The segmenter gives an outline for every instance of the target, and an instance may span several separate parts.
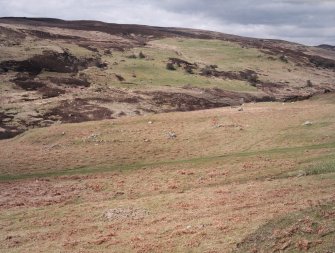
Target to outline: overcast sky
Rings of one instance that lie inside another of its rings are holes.
[[[218,31],[233,34],[253,37],[272,38],[284,39],[310,45],[316,45],[324,43],[335,45],[335,0],[0,0],[0,16],[51,17],[72,20],[81,19],[98,20],[115,23],[142,24],[158,26],[188,27]]]

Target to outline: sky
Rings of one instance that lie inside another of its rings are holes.
[[[308,45],[330,44],[335,46],[335,0],[42,0],[0,0],[0,17],[16,16],[25,17],[49,17],[70,20],[97,20],[114,23],[131,24],[139,24],[170,27],[183,27],[209,30],[244,36],[263,38],[280,39],[297,42]]]

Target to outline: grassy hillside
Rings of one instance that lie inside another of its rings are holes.
[[[310,47],[283,41],[247,38],[200,30],[110,24],[93,21],[67,21],[51,19],[0,18],[0,252],[237,252],[330,252],[334,250],[335,152],[335,112],[334,79],[335,51],[322,47]]]
[[[288,215],[278,218],[272,220],[258,229],[253,234],[248,237],[240,244],[238,244],[238,250],[235,252],[268,252],[274,250],[288,252],[306,252],[310,251],[315,252],[330,252],[335,250],[334,233],[335,233],[334,226],[334,202],[319,204],[298,212],[294,212]],[[335,166],[333,162],[332,166]]]
[[[268,242],[269,229],[283,233],[290,228],[282,227],[281,217],[289,217],[290,223],[299,224],[300,219],[307,219],[304,210],[310,207],[313,213],[319,205],[334,205],[334,186],[335,125],[333,114],[335,103],[333,95],[296,103],[265,103],[245,105],[243,112],[233,108],[214,109],[202,111],[164,114],[76,124],[64,124],[46,128],[31,130],[10,140],[1,140],[1,184],[0,221],[3,227],[1,234],[1,250],[8,252],[47,250],[51,252],[67,251],[76,252],[217,252],[239,250],[246,253],[253,249],[254,238]],[[286,250],[298,249],[306,244],[310,250],[330,249],[333,237],[331,233],[324,236],[296,232],[294,237],[264,245],[256,243],[261,249],[273,250],[277,247],[283,247],[291,240]],[[318,228],[329,230],[328,216],[317,220]],[[327,208],[326,214],[332,215],[332,209]],[[311,121],[313,125],[303,125],[307,121]]]
[[[240,91],[256,91],[257,89],[244,81],[234,80],[223,80],[219,78],[209,78],[193,74],[187,73],[183,68],[179,68],[175,71],[169,71],[165,68],[169,58],[179,57],[191,63],[196,63],[203,67],[213,64],[222,64],[222,69],[233,70],[225,67],[219,59],[227,56],[226,61],[233,63],[232,58],[237,59],[243,55],[243,57],[250,57],[250,60],[257,58],[257,50],[249,54],[249,50],[244,50],[237,44],[211,40],[181,39],[165,39],[150,42],[149,46],[142,48],[136,48],[123,53],[116,53],[112,56],[108,56],[103,59],[112,65],[115,61],[120,63],[113,67],[110,71],[122,75],[129,83],[133,83],[133,88],[168,86],[177,87],[182,87],[186,85],[190,85],[198,87],[216,87],[227,90]],[[132,55],[138,56],[141,51],[148,59],[128,59]],[[245,65],[239,68],[236,63],[234,70],[244,70]]]
[[[43,19],[0,19],[0,92],[1,105],[0,110],[0,139],[10,138],[34,127],[42,127],[61,123],[72,123],[107,119],[172,111],[187,111],[222,107],[256,101],[293,101],[305,99],[317,94],[334,91],[334,71],[335,53],[331,50],[285,42],[246,38],[200,30],[128,26],[82,21],[75,22]]]

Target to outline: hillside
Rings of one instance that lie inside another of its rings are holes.
[[[10,138],[31,128],[49,126],[54,124],[118,118],[122,116],[175,111],[188,111],[234,105],[255,101],[293,101],[305,99],[317,94],[334,91],[335,51],[317,47],[310,47],[282,41],[254,39],[206,31],[188,29],[109,24],[95,21],[67,21],[52,19],[2,18],[0,22],[0,79],[1,83],[0,138]]]
[[[37,251],[62,252],[270,252],[280,249],[284,252],[334,252],[335,148],[334,96],[328,95],[297,103],[262,103],[245,105],[243,112],[231,107],[191,112],[178,112],[81,123],[56,125],[48,128],[34,129],[12,139],[0,141],[0,224],[1,252],[33,252]]]
[[[248,38],[201,30],[110,24],[94,21],[66,21],[55,19],[1,18],[0,26],[0,252],[131,252],[144,253],[179,252],[212,253],[315,252],[326,253],[335,252],[335,95],[335,51],[324,47],[311,47],[283,41]]]

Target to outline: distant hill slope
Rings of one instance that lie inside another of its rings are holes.
[[[335,46],[324,44],[317,46],[320,48],[331,50],[335,50]]]
[[[324,46],[310,47],[285,41],[249,38],[221,33],[194,29],[153,27],[140,25],[128,25],[112,24],[96,21],[68,21],[44,18],[0,18],[0,100],[0,138],[10,138],[30,128],[47,126],[58,123],[66,123],[115,118],[130,115],[176,111],[187,111],[234,105],[239,105],[245,102],[272,101],[294,101],[308,98],[316,94],[331,92],[335,90],[334,72],[335,68],[335,52]]]

